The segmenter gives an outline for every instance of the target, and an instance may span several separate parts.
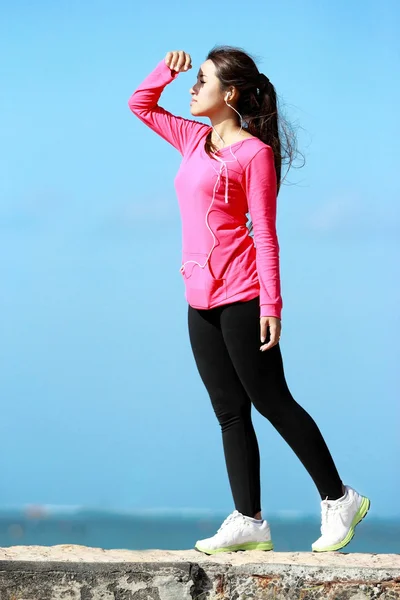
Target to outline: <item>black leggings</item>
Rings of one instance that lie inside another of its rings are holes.
[[[210,397],[214,411],[221,427],[224,452],[229,481],[236,509],[245,515],[252,517],[261,510],[260,475],[260,460],[258,444],[251,418],[251,404],[268,419],[289,445],[307,470],[314,482],[322,499],[336,499],[342,496],[342,483],[330,453],[318,427],[313,419],[293,398],[286,383],[279,343],[261,353],[259,305],[259,296],[249,301],[231,303],[211,309],[198,309],[188,306],[188,324],[190,341],[198,371]],[[266,343],[270,340],[268,327]]]

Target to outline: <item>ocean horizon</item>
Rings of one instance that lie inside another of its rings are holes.
[[[40,505],[19,507],[0,508],[0,546],[37,545],[49,546],[63,544],[73,544],[106,549],[121,549],[136,550],[155,549],[176,550],[193,549],[196,540],[213,535],[230,511],[184,508],[180,509],[152,508],[126,510],[78,506]],[[268,516],[275,551],[300,552],[310,552],[312,543],[320,536],[320,520],[314,515],[301,514],[295,511],[282,511]],[[367,515],[357,527],[355,537],[341,552],[384,553],[400,554],[400,518]]]

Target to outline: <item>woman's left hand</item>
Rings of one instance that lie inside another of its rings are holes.
[[[266,340],[267,334],[267,328],[269,325],[270,333],[270,339],[268,343],[261,346],[259,350],[264,351],[269,349],[276,345],[279,341],[281,333],[281,320],[276,317],[260,317],[260,338],[262,343]]]

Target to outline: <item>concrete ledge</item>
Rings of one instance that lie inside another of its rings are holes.
[[[316,600],[320,599],[341,600],[400,600],[400,554],[384,555],[333,553],[283,553],[254,551],[227,553],[209,556],[191,549],[178,551],[152,550],[137,551],[123,550],[107,550],[76,545],[58,545],[54,546],[14,546],[0,549],[0,600],[251,600]]]

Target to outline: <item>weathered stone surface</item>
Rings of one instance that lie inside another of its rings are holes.
[[[194,550],[169,551],[161,550],[107,550],[76,545],[58,545],[54,546],[19,546],[0,548],[0,600],[270,600],[371,600],[400,600],[400,554],[386,555],[331,553],[282,553],[255,551],[225,553],[209,556]]]

